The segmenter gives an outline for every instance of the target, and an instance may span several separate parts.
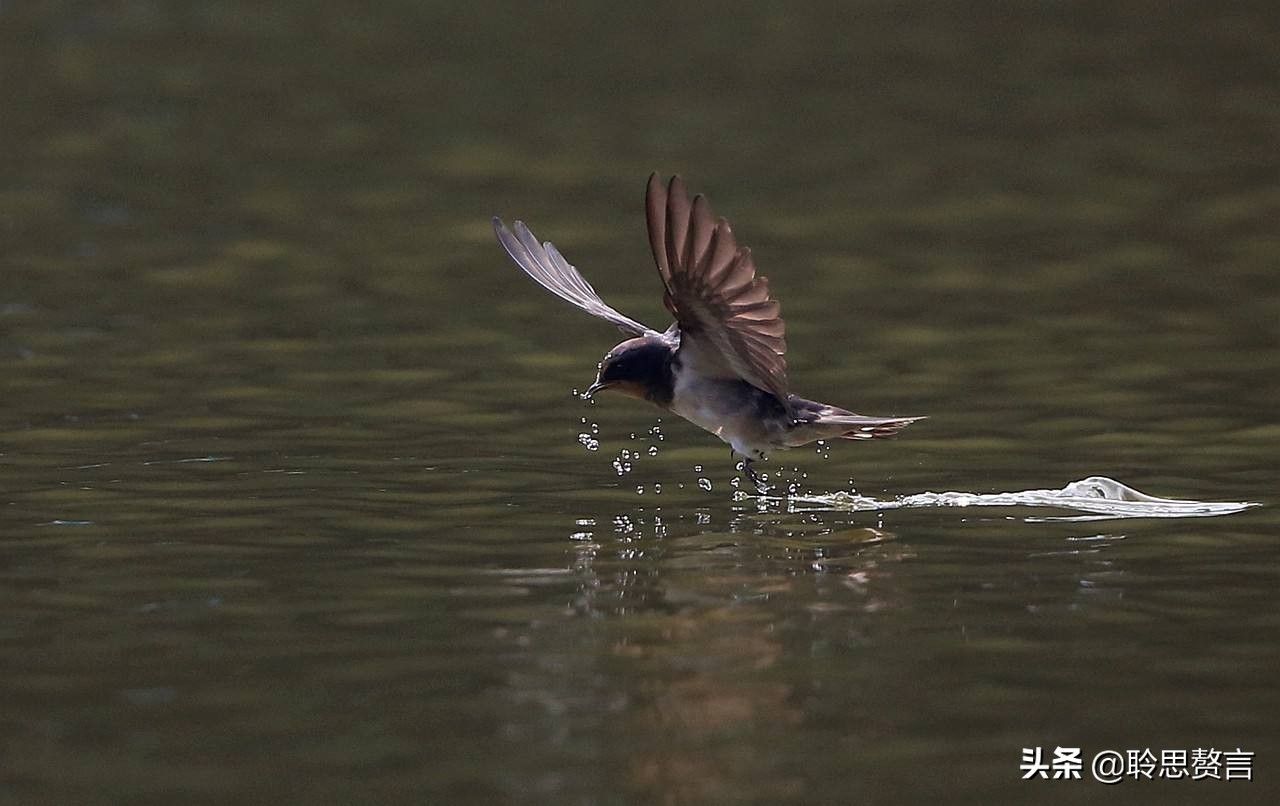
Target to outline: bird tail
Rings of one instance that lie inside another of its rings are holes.
[[[803,399],[793,395],[788,401],[796,413],[796,417],[788,431],[785,442],[789,447],[797,447],[819,439],[833,439],[868,440],[893,437],[901,430],[912,423],[925,418],[920,416],[902,417],[876,417],[860,415],[844,409],[815,401]]]
[[[832,437],[854,440],[867,440],[893,437],[906,426],[926,418],[921,416],[907,417],[873,417],[857,415],[824,416],[816,423],[831,431]]]

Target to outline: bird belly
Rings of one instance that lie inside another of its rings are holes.
[[[784,446],[779,441],[780,429],[785,426],[785,419],[775,424],[771,411],[762,414],[759,395],[766,394],[744,382],[735,380],[699,377],[690,373],[680,373],[675,379],[673,399],[670,408],[676,414],[720,438],[741,455],[755,459],[763,458],[767,451]]]

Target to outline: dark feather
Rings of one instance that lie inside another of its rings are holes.
[[[702,371],[736,377],[773,394],[786,404],[788,393],[785,358],[785,327],[778,304],[770,295],[766,277],[756,277],[754,262],[748,249],[738,246],[728,222],[716,217],[706,199],[700,195],[690,199],[682,178],[674,176],[665,188],[656,173],[648,179],[646,209],[649,237],[656,265],[665,285],[664,304],[676,319],[681,333],[681,352],[688,352]]]

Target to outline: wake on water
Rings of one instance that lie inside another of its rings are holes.
[[[846,491],[818,494],[772,496],[767,493],[755,496],[743,493],[738,495],[762,502],[777,502],[791,511],[876,511],[892,509],[943,507],[1031,507],[1073,510],[1086,515],[1029,517],[1027,521],[1082,521],[1124,518],[1168,518],[1217,516],[1236,513],[1261,504],[1250,502],[1208,502],[1161,498],[1146,494],[1108,477],[1092,476],[1068,484],[1058,490],[1042,489],[999,493],[925,492],[897,497],[892,500],[880,500]]]
[[[772,485],[755,495],[739,489],[733,496],[738,500],[752,499],[762,506],[776,505],[788,511],[874,511],[944,507],[1026,507],[1075,511],[1082,514],[1061,516],[1029,516],[1024,519],[1030,522],[1055,521],[1085,521],[1110,519],[1207,517],[1234,514],[1262,504],[1251,502],[1208,502],[1152,496],[1108,477],[1092,476],[1068,483],[1060,489],[1040,489],[998,493],[946,492],[924,492],[880,500],[850,491],[799,494],[793,485],[784,495],[771,495]],[[647,451],[624,449],[612,463],[619,477],[631,472],[633,461],[657,454],[664,438],[660,420],[643,434],[631,433],[629,438],[649,442]],[[598,426],[584,417],[580,420],[590,431],[578,434],[578,441],[591,452],[599,449]],[[710,479],[699,477],[698,484],[703,490],[711,491]],[[818,453],[825,456],[825,441],[818,441]],[[701,474],[701,465],[694,469]],[[661,485],[654,485],[655,494]]]

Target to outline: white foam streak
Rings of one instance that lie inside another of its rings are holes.
[[[902,496],[890,501],[883,501],[850,492],[839,491],[830,493],[787,496],[762,496],[761,499],[782,502],[792,511],[816,510],[871,511],[894,509],[944,507],[1028,507],[1066,509],[1089,514],[1077,516],[1047,517],[1028,517],[1027,521],[1078,521],[1120,518],[1168,518],[1216,516],[1236,513],[1261,504],[1246,502],[1204,502],[1189,500],[1160,498],[1146,494],[1113,479],[1099,476],[1093,476],[1069,483],[1060,489],[1042,489],[1000,493],[926,492]]]

